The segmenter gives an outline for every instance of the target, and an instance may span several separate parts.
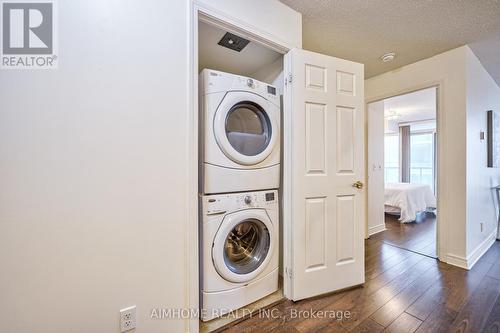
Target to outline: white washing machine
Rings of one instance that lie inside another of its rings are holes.
[[[280,101],[276,87],[249,78],[212,70],[206,69],[200,73],[200,141],[200,161],[201,171],[200,192],[206,194],[261,190],[279,188],[280,176]]]
[[[200,245],[201,267],[201,320],[207,321],[256,301],[278,290],[279,244],[279,222],[278,191],[272,190],[255,192],[211,195],[202,197],[202,220]]]

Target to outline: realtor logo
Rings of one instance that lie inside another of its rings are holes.
[[[6,0],[1,3],[2,15],[2,38],[1,69],[9,69],[56,68],[57,64],[55,26],[55,17],[54,2],[50,0],[44,1],[22,2],[14,0]]]

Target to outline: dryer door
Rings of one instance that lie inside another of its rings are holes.
[[[218,273],[225,279],[231,282],[240,283],[250,281],[259,275],[267,266],[272,256],[276,242],[273,225],[264,209],[249,209],[226,215],[215,237],[212,249],[212,256],[214,265]]]
[[[279,119],[279,108],[268,101],[259,95],[253,93],[240,91],[234,91],[226,94],[218,108],[214,120],[214,130],[215,138],[219,146],[225,155],[236,163],[244,165],[255,165],[265,160],[271,153],[279,139],[279,131],[278,127]]]

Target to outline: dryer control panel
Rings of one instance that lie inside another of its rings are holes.
[[[218,215],[249,208],[278,209],[278,190],[269,190],[267,191],[250,192],[225,194],[202,196],[202,207],[204,215]]]
[[[279,106],[279,96],[278,89],[274,86],[251,78],[232,74],[214,70],[204,69],[200,74],[200,81],[202,88],[199,88],[206,94],[226,91],[250,91],[259,95],[265,98],[274,104]]]

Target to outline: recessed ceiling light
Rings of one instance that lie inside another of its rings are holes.
[[[380,58],[382,62],[386,63],[389,62],[393,61],[396,55],[394,52],[390,52],[392,53],[387,53],[385,54]]]

